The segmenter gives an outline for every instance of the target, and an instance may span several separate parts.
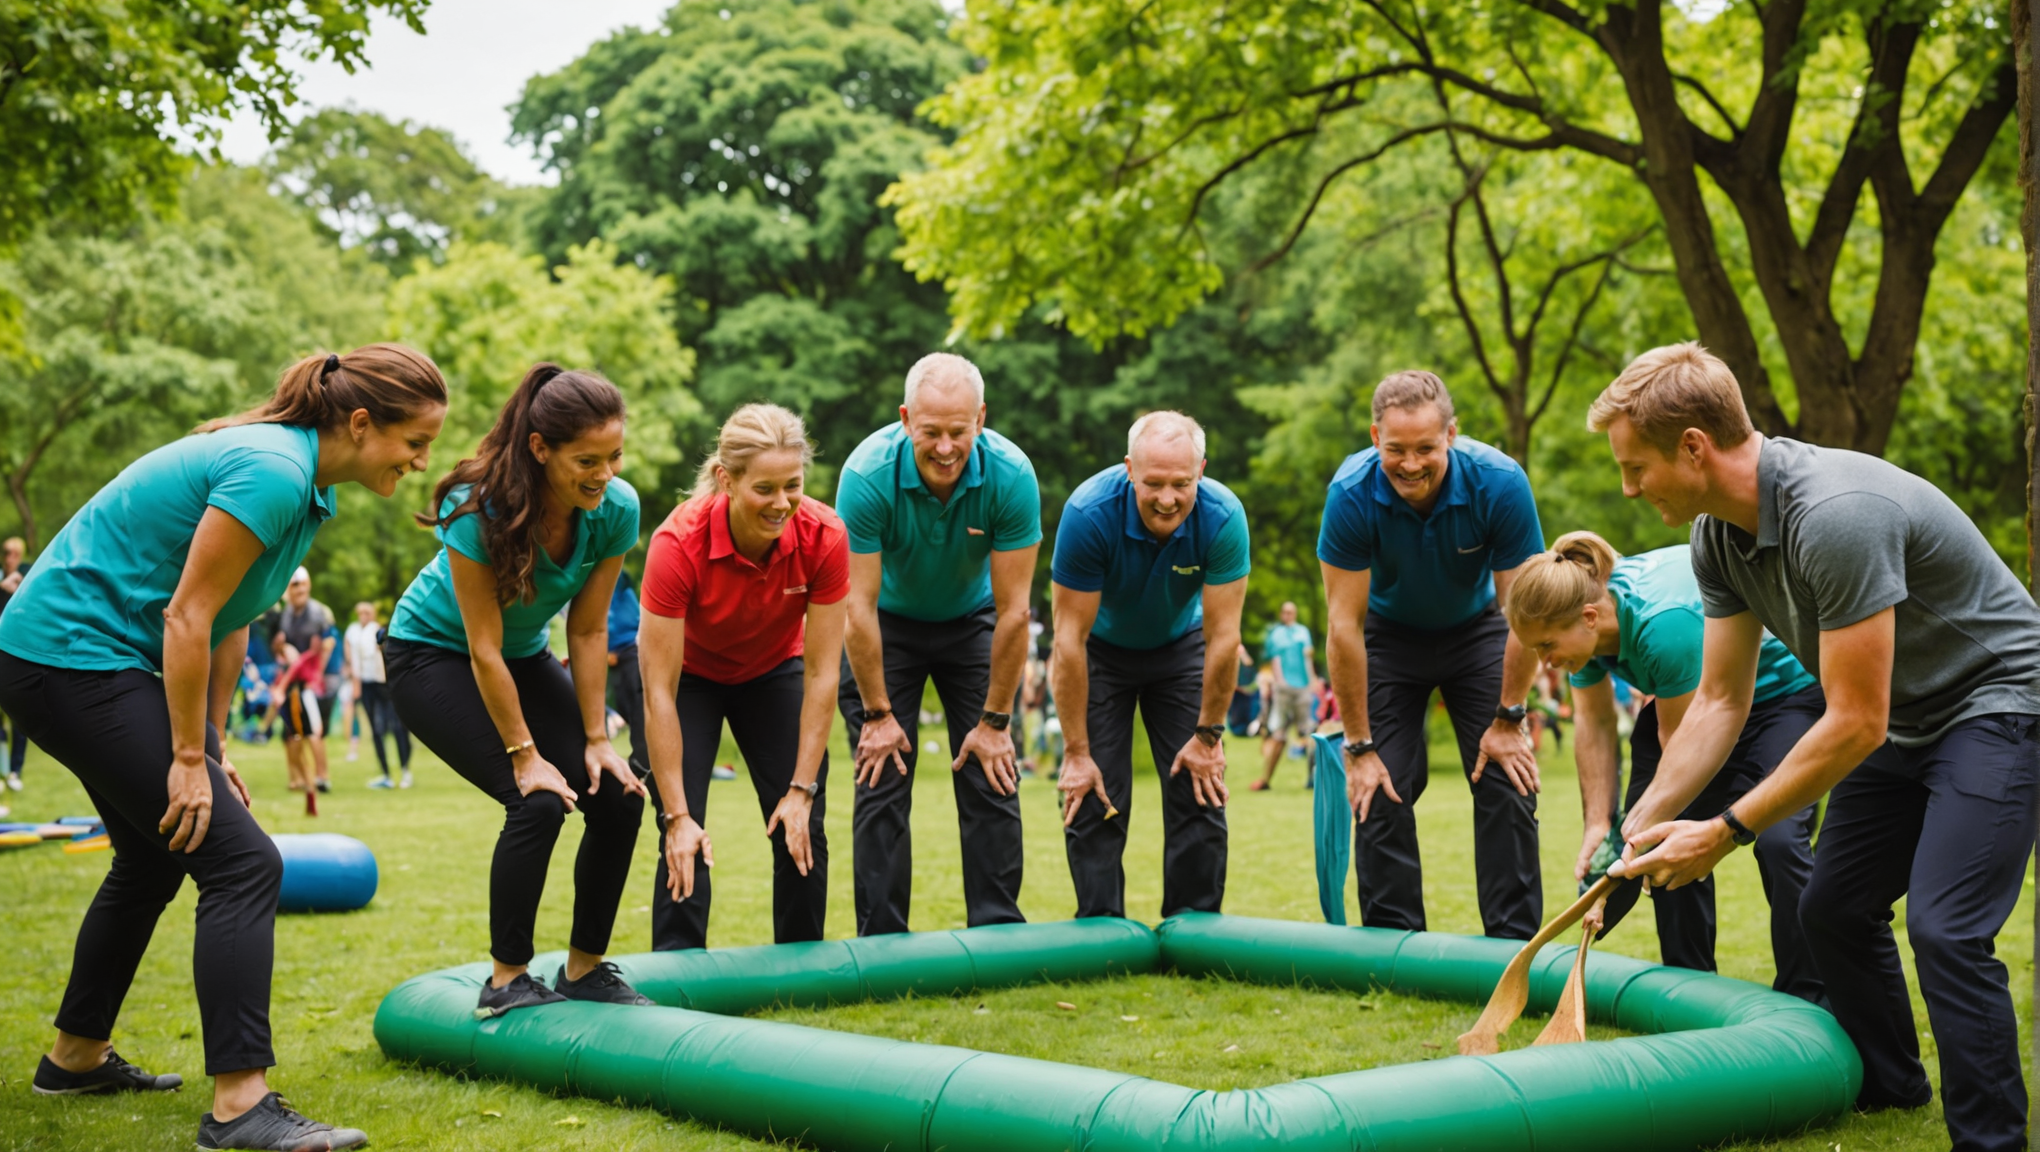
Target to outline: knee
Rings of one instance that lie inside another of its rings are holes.
[[[1775,875],[1810,871],[1812,858],[1810,846],[1803,829],[1790,820],[1774,825],[1758,835],[1753,850],[1760,864]]]
[[[251,835],[242,837],[204,877],[204,885],[208,888],[227,887],[273,903],[281,889],[284,867],[280,851],[270,836],[257,830]]]
[[[118,894],[122,899],[161,906],[166,905],[178,894],[185,872],[174,866],[167,866],[157,859],[142,859],[116,854],[101,887],[102,891]]]
[[[556,836],[565,819],[566,813],[565,802],[560,796],[549,791],[536,791],[507,804],[504,829],[506,833],[514,829]]]
[[[1802,892],[1798,908],[1799,921],[1804,932],[1810,937],[1858,937],[1869,931],[1878,920],[1888,921],[1892,915],[1887,907],[1880,915],[1858,896],[1852,894],[1850,884],[1836,881],[1816,871]]]
[[[1959,961],[1965,970],[1974,970],[1974,960],[1989,949],[1989,935],[1970,930],[1923,901],[1916,905],[1909,901],[1906,916],[1907,937],[1918,965],[1925,966],[1940,961]]]

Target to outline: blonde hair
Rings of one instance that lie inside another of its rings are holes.
[[[1511,630],[1519,630],[1526,624],[1565,625],[1577,620],[1589,604],[1596,603],[1606,594],[1608,582],[1619,555],[1605,539],[1591,531],[1575,531],[1559,537],[1548,552],[1536,554],[1522,565],[1510,587],[1503,611]]]
[[[1706,433],[1720,448],[1731,448],[1745,442],[1755,431],[1735,378],[1725,363],[1695,341],[1655,348],[1635,358],[1590,406],[1587,422],[1589,430],[1602,433],[1617,416],[1627,416],[1643,440],[1670,456],[1687,428],[1696,428]]]
[[[715,448],[702,463],[690,493],[692,499],[708,496],[720,491],[715,469],[719,464],[731,478],[741,476],[758,454],[781,449],[799,449],[804,468],[814,457],[814,444],[808,440],[802,418],[792,411],[771,403],[751,403],[738,408],[721,427]]]
[[[1385,412],[1391,410],[1412,410],[1428,404],[1436,407],[1444,423],[1450,424],[1455,417],[1454,406],[1447,387],[1439,376],[1426,370],[1413,369],[1395,372],[1384,378],[1376,387],[1372,395],[1370,409],[1372,420],[1377,423]]]

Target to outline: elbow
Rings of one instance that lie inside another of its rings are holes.
[[[1831,708],[1831,714],[1838,722],[1831,736],[1831,746],[1852,764],[1859,762],[1881,747],[1888,737],[1888,705],[1882,700],[1873,705],[1866,704],[1840,709]]]

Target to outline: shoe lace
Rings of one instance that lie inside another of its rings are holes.
[[[139,1073],[139,1068],[119,1056],[117,1052],[109,1048],[102,1066],[108,1070],[125,1073]]]
[[[287,1122],[297,1126],[313,1128],[326,1128],[330,1127],[311,1120],[293,1108],[287,1099],[278,1094],[275,1098],[280,1116]]]
[[[613,987],[625,984],[619,966],[613,962],[602,961],[575,983],[593,982],[600,987]]]

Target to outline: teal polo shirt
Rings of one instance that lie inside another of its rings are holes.
[[[1102,593],[1092,635],[1119,647],[1143,651],[1163,647],[1202,625],[1202,589],[1246,578],[1250,570],[1250,540],[1243,507],[1235,495],[1215,480],[1200,478],[1197,499],[1187,519],[1165,540],[1155,540],[1140,518],[1135,490],[1122,465],[1115,465],[1086,480],[1068,499],[1057,530],[1051,573],[1054,582],[1075,591]]]
[[[1039,486],[1030,461],[1015,444],[988,428],[977,435],[956,489],[945,502],[929,491],[915,464],[912,441],[904,427],[896,422],[869,435],[846,460],[837,485],[835,509],[846,527],[852,554],[882,553],[882,583],[877,606],[884,611],[923,621],[950,621],[993,605],[989,554],[1032,546],[1042,539]]]
[[[529,657],[547,649],[549,621],[579,593],[600,561],[627,553],[638,541],[640,501],[634,489],[620,477],[610,480],[601,503],[594,511],[575,510],[573,550],[564,564],[555,563],[543,549],[536,550],[533,599],[503,606],[503,654],[509,658]],[[398,602],[388,633],[392,638],[468,652],[467,637],[451,578],[449,548],[482,565],[491,563],[483,535],[483,514],[474,511],[434,530],[443,547],[415,578]],[[450,491],[439,512],[443,517],[464,502],[471,488],[461,485]]]
[[[1540,521],[1525,473],[1512,458],[1485,444],[1460,435],[1451,448],[1442,494],[1428,515],[1421,515],[1392,488],[1380,467],[1378,450],[1371,447],[1347,458],[1329,485],[1317,553],[1322,562],[1347,571],[1372,570],[1368,610],[1405,627],[1435,631],[1457,627],[1490,609],[1496,600],[1492,573],[1510,571],[1544,548]]]
[[[1278,623],[1269,626],[1264,639],[1263,661],[1276,663],[1280,671],[1285,685],[1293,687],[1308,686],[1311,682],[1310,668],[1307,656],[1312,646],[1312,639],[1308,628],[1300,623],[1286,625]]]
[[[319,440],[314,429],[278,424],[251,424],[183,437],[141,456],[105,486],[66,524],[36,562],[0,620],[0,649],[31,662],[80,670],[162,670],[163,611],[175,593],[197,525],[208,508],[217,507],[251,530],[264,549],[215,617],[210,638],[213,647],[275,605],[335,505],[332,487],[315,487]]]
[[[1704,623],[1703,603],[1691,563],[1689,545],[1677,545],[1619,560],[1607,585],[1618,615],[1620,652],[1614,657],[1596,657],[1568,679],[1575,689],[1599,684],[1612,672],[1644,694],[1676,698],[1696,689],[1701,679]],[[1817,682],[1776,637],[1765,631],[1761,645],[1754,702],[1760,703],[1804,690]]]

